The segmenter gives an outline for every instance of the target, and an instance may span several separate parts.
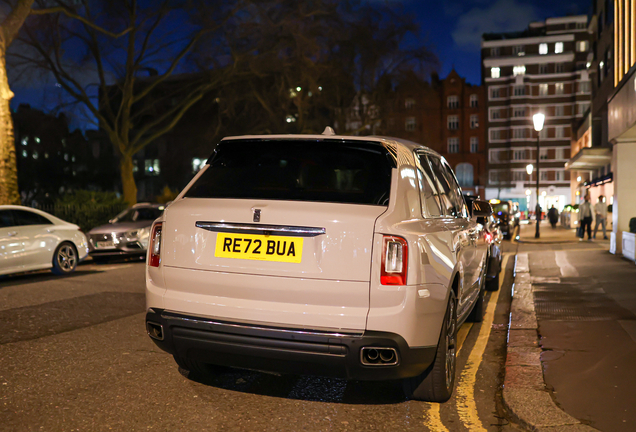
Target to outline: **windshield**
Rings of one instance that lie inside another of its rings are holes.
[[[130,208],[124,211],[115,217],[114,223],[126,222],[149,221],[153,221],[159,217],[160,217],[163,211],[158,208],[146,207],[140,208]]]
[[[378,143],[353,141],[265,140],[252,141],[246,140],[220,142],[206,170],[192,187],[186,192],[185,197],[194,198],[217,198],[283,200],[327,202],[388,206],[391,180],[391,172],[396,163],[385,147]]]
[[[509,213],[510,209],[508,204],[503,202],[501,203],[492,205],[493,211],[496,214]]]

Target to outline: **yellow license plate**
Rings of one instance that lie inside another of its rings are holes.
[[[253,260],[300,263],[302,258],[303,242],[303,238],[297,237],[275,236],[223,233],[218,233],[216,242],[215,257]]]

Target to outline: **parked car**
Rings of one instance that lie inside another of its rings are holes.
[[[564,206],[564,208],[559,217],[560,218],[560,222],[563,227],[568,229],[573,228],[577,228],[579,223],[578,216],[579,208],[579,204],[571,205],[569,204]]]
[[[80,230],[79,226],[62,220],[48,213],[28,207],[8,205],[0,205],[0,275],[4,275],[16,273],[50,268],[52,272],[59,275],[68,274],[75,270],[79,262],[88,255],[88,242],[86,237]]]
[[[499,277],[501,270],[502,255],[501,248],[501,244],[503,237],[501,230],[499,227],[499,221],[491,214],[491,216],[478,218],[475,220],[485,226],[484,234],[486,243],[489,244],[489,256],[487,265],[486,284],[486,290],[491,291],[497,291],[499,288]],[[472,203],[480,198],[470,195],[464,195],[464,197],[469,209],[472,209]]]
[[[490,204],[492,205],[494,217],[498,220],[500,229],[505,239],[511,239],[515,230],[519,225],[520,215],[517,205],[511,201],[504,201],[497,199],[491,199]]]
[[[223,138],[203,168],[152,227],[146,269],[147,333],[160,348],[172,354],[180,367],[193,373],[215,373],[214,365],[287,373],[327,375],[360,380],[402,380],[407,397],[439,402],[449,399],[454,388],[458,326],[466,320],[481,321],[484,309],[484,288],[489,249],[483,238],[483,226],[470,217],[457,180],[443,157],[420,144],[389,138],[324,135],[278,135]],[[477,201],[473,213],[476,218],[491,215],[489,203]]]
[[[90,246],[90,255],[96,261],[103,261],[113,257],[132,256],[145,257],[148,245],[151,224],[163,213],[165,205],[161,204],[139,203],[123,211],[106,224],[91,229],[88,234]]]

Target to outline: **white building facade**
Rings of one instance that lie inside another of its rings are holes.
[[[498,198],[518,202],[521,210],[534,209],[537,171],[537,134],[533,127],[532,116],[541,111],[546,117],[544,128],[540,135],[539,164],[540,193],[539,202],[544,212],[553,205],[560,210],[571,202],[570,173],[564,169],[570,157],[571,139],[573,132],[590,107],[591,89],[589,69],[592,58],[591,36],[588,32],[587,15],[548,19],[544,22],[531,23],[525,31],[513,33],[484,34],[482,38],[482,81],[486,88],[487,110],[488,183],[486,189],[486,199]],[[532,175],[527,174],[525,167],[532,163],[534,171]]]

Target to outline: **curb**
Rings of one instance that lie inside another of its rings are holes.
[[[517,421],[530,430],[537,431],[590,432],[598,430],[584,424],[566,413],[556,405],[545,386],[541,361],[542,350],[539,346],[537,321],[534,306],[534,300],[527,253],[521,253],[516,256],[514,271],[515,278],[512,305],[511,304],[503,396],[504,404]]]

